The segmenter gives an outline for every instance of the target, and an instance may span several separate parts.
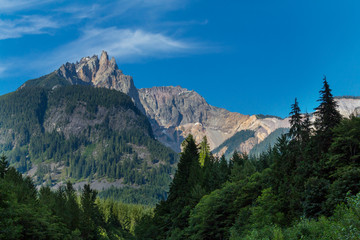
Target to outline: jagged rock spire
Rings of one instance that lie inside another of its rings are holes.
[[[144,113],[145,112],[140,102],[139,98],[139,94],[137,89],[134,84],[132,77],[124,74],[118,67],[115,59],[113,56],[109,61],[109,57],[106,51],[102,51],[100,58],[100,60],[96,54],[92,57],[83,57],[80,62],[74,63],[67,63],[63,65],[55,72],[66,79],[72,84],[77,85],[77,84],[84,85],[91,85],[95,87],[100,87],[118,90],[130,96],[133,100],[137,107]]]

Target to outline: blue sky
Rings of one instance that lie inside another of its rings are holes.
[[[304,0],[299,1],[261,0],[256,1],[240,0],[129,0],[107,1],[0,0],[0,95],[14,90],[27,80],[52,72],[65,62],[73,62],[85,56],[99,55],[103,49],[108,51],[109,55],[115,57],[120,68],[126,74],[133,75],[135,84],[139,88],[157,86],[179,85],[198,92],[212,105],[245,114],[253,114],[260,113],[287,116],[294,98],[298,98],[302,110],[311,112],[317,105],[318,93],[322,85],[322,78],[325,73],[335,95],[360,95],[360,1]]]

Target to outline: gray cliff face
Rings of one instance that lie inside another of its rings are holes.
[[[85,57],[80,60],[80,62],[74,63],[67,63],[61,66],[55,73],[64,78],[69,82],[74,85],[90,85],[95,87],[99,87],[118,90],[130,96],[133,100],[137,107],[144,113],[144,109],[143,109],[139,99],[138,91],[134,84],[132,77],[124,74],[118,67],[114,58],[113,57],[110,61],[107,52],[103,51],[101,55],[100,60],[97,55],[90,57]]]
[[[160,125],[166,127],[182,125],[189,123],[193,123],[206,121],[209,119],[209,115],[218,112],[218,109],[211,106],[197,93],[177,86],[178,87],[155,87],[148,89],[139,89],[140,100],[147,114],[151,119],[155,119]]]
[[[266,122],[261,126],[255,117],[227,111],[227,110],[209,105],[198,93],[179,87],[157,87],[142,89],[139,90],[140,100],[144,108],[147,115],[151,120],[154,132],[159,140],[179,151],[181,142],[188,134],[192,134],[198,142],[206,135],[211,149],[214,149],[237,132],[246,129],[254,129],[258,133],[256,139],[251,139],[247,145],[249,149],[260,139],[272,131],[271,127],[267,128]],[[272,120],[270,125],[274,125]]]

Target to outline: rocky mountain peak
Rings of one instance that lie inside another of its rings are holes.
[[[99,60],[97,55],[90,57],[83,57],[79,62],[75,63],[67,63],[61,66],[55,73],[64,78],[72,84],[75,85],[90,85],[96,87],[101,87],[110,89],[114,89],[122,92],[130,96],[133,100],[136,105],[140,110],[144,112],[144,110],[140,102],[139,97],[138,91],[134,84],[133,79],[131,76],[123,74],[123,73],[118,67],[114,57],[112,57],[109,61],[109,57],[106,51],[102,51],[101,55]]]
[[[109,58],[107,52],[103,50],[101,54],[100,61],[100,63],[105,63],[109,61]]]

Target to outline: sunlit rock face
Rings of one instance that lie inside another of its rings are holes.
[[[148,117],[152,120],[155,135],[163,142],[179,151],[181,142],[188,134],[192,134],[199,143],[204,136],[206,136],[212,150],[239,131],[249,129],[255,131],[255,137],[244,143],[239,143],[240,148],[247,152],[256,144],[261,141],[274,130],[280,127],[289,127],[288,121],[277,118],[269,118],[259,119],[255,116],[243,115],[243,114],[231,112],[225,109],[212,106],[207,103],[204,98],[197,93],[178,86],[174,87],[157,87],[142,89],[139,90],[140,100]]]
[[[91,85],[95,87],[101,87],[110,89],[114,89],[122,92],[130,96],[133,100],[136,105],[140,110],[144,112],[141,104],[139,98],[138,91],[135,86],[132,77],[124,74],[118,67],[114,57],[110,61],[107,52],[103,51],[101,55],[100,60],[97,55],[90,57],[85,57],[80,60],[80,62],[74,63],[67,63],[61,66],[56,72],[59,76],[63,77],[67,80],[72,84],[77,85]]]
[[[290,128],[288,119],[283,119],[276,117],[264,117],[244,115],[239,113],[231,112],[225,109],[212,106],[206,102],[204,98],[194,91],[183,88],[179,86],[157,87],[138,89],[136,88],[132,77],[124,74],[119,68],[114,58],[109,59],[108,55],[104,50],[99,59],[97,55],[82,58],[79,62],[73,63],[66,63],[54,72],[72,84],[82,84],[118,90],[130,96],[138,108],[147,115],[151,123],[155,137],[163,143],[177,151],[181,151],[181,143],[188,134],[192,134],[199,143],[205,135],[212,150],[220,146],[225,140],[230,139],[237,133],[243,130],[253,130],[255,135],[244,142],[235,143],[238,145],[236,149],[242,152],[248,152],[257,144],[261,142],[274,131],[279,128]],[[360,116],[360,98],[347,97],[345,98],[336,98],[339,112],[345,117],[353,115]],[[219,155],[229,147],[225,145],[217,154]],[[156,82],[156,78],[152,81]]]
[[[360,115],[360,98],[352,97],[337,97],[335,98],[338,105],[338,109],[340,113],[343,117],[350,117],[351,115],[358,116]]]

